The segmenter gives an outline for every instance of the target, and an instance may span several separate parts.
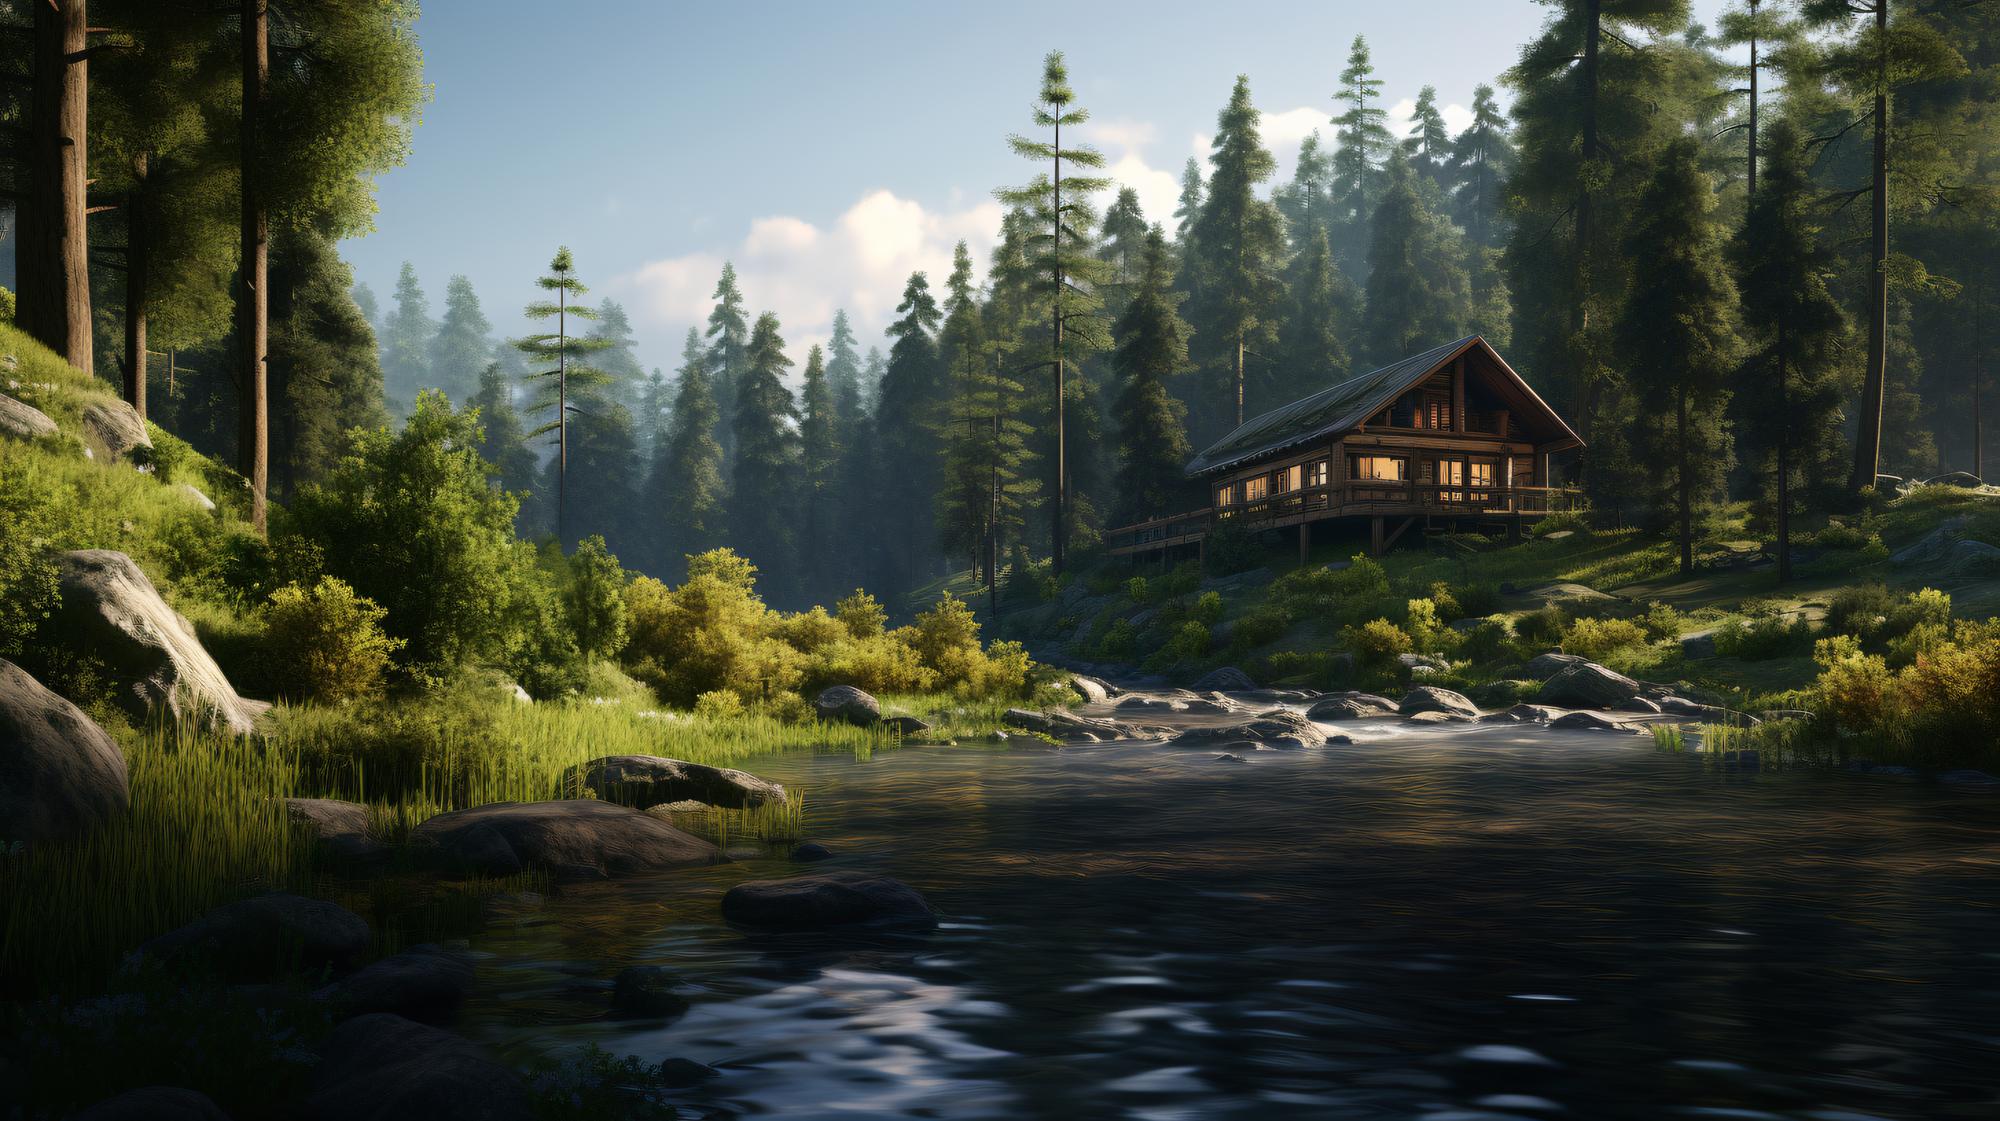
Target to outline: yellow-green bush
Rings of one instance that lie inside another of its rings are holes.
[[[326,576],[310,589],[293,583],[275,591],[264,611],[265,649],[271,665],[270,679],[281,695],[291,699],[342,701],[377,694],[402,640],[385,635],[380,625],[387,612],[336,577]]]
[[[1565,652],[1579,655],[1592,660],[1600,660],[1618,651],[1646,644],[1646,635],[1641,626],[1629,620],[1613,618],[1581,618],[1571,624],[1564,635],[1562,644]]]
[[[1343,633],[1343,644],[1355,657],[1358,664],[1369,669],[1378,670],[1393,664],[1398,655],[1413,652],[1414,643],[1410,635],[1387,618],[1379,618],[1357,628],[1349,627]]]

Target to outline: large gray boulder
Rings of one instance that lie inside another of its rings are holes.
[[[152,444],[143,420],[131,405],[121,400],[107,398],[94,401],[85,407],[82,414],[82,422],[88,444],[95,450],[103,453],[107,461],[132,460],[137,449],[151,450]]]
[[[212,1099],[196,1091],[179,1087],[149,1086],[125,1092],[99,1102],[73,1115],[69,1121],[229,1121],[228,1117]]]
[[[535,1116],[526,1088],[515,1073],[476,1045],[460,1036],[386,1012],[352,1018],[336,1028],[327,1040],[305,1104],[307,1117],[320,1121],[526,1121]]]
[[[55,435],[59,428],[54,421],[39,409],[4,394],[0,394],[0,435],[25,440],[33,440]]]
[[[1589,660],[1581,656],[1552,651],[1536,656],[1527,663],[1522,673],[1529,679],[1540,681],[1546,681],[1573,665],[1585,663]]]
[[[1601,709],[1618,708],[1639,694],[1642,687],[1635,681],[1598,664],[1586,661],[1569,666],[1545,682],[1536,699],[1541,702],[1572,708]]]
[[[1405,716],[1412,716],[1426,712],[1439,712],[1468,719],[1476,719],[1480,714],[1478,706],[1462,694],[1436,686],[1419,686],[1410,690],[1398,704],[1398,711]]]
[[[1069,679],[1070,686],[1083,698],[1085,703],[1093,704],[1106,702],[1115,694],[1115,688],[1098,678],[1082,674],[1072,674]]]
[[[875,725],[881,721],[881,711],[879,703],[872,695],[854,686],[838,685],[823,690],[815,700],[815,710],[818,718],[824,721],[842,722],[863,727]]]
[[[1185,729],[1171,741],[1176,746],[1212,748],[1227,744],[1244,743],[1268,747],[1297,748],[1323,747],[1327,742],[1327,734],[1306,716],[1288,709],[1269,710],[1241,723]]]
[[[1008,726],[1047,735],[1057,739],[1087,742],[1125,740],[1159,740],[1171,735],[1171,730],[1106,719],[1087,717],[1061,710],[1036,711],[1012,708],[1003,713],[1002,722]]]
[[[1623,732],[1630,731],[1625,726],[1588,711],[1571,711],[1550,722],[1551,729],[1563,730],[1602,731]]]
[[[389,1013],[430,1024],[450,1022],[473,988],[475,977],[472,961],[466,954],[447,951],[435,946],[422,946],[372,963],[313,994],[327,1005],[336,1021],[376,1013]]]
[[[189,924],[145,943],[135,954],[135,964],[158,963],[178,972],[191,968],[213,970],[221,979],[244,982],[264,982],[282,979],[298,971],[313,972],[325,969],[343,973],[366,955],[372,940],[368,922],[336,903],[287,893],[273,893],[224,904]]]
[[[668,803],[691,802],[730,808],[752,808],[785,799],[783,786],[742,771],[649,755],[624,755],[598,758],[566,770],[558,781],[558,798],[579,798],[588,795],[612,803],[641,810]]]
[[[118,703],[137,720],[163,719],[199,723],[211,728],[241,734],[251,733],[259,706],[240,697],[198,639],[192,624],[173,610],[128,555],[110,550],[81,550],[61,554],[58,559],[61,600],[58,629],[71,649],[101,659],[116,679]]]
[[[0,659],[0,842],[31,845],[77,836],[125,814],[129,804],[126,764],[115,742],[88,716],[11,663]]]
[[[1521,703],[1513,706],[1506,710],[1490,714],[1479,718],[1481,724],[1537,723],[1552,723],[1563,715],[1563,710],[1549,706]]]
[[[387,855],[387,846],[369,836],[368,808],[358,803],[323,798],[286,798],[285,803],[288,818],[292,824],[310,829],[323,850],[334,857],[352,861],[373,860]]]
[[[1211,671],[1195,681],[1190,688],[1197,692],[1219,691],[1224,692],[1252,691],[1257,688],[1256,682],[1241,670],[1235,667],[1221,667]]]
[[[1377,695],[1353,691],[1333,694],[1318,701],[1307,711],[1307,718],[1316,721],[1337,721],[1361,719],[1372,719],[1396,715],[1399,709],[1396,702]]]
[[[424,847],[434,862],[451,871],[497,878],[514,875],[530,867],[546,868],[559,879],[578,880],[720,863],[728,859],[714,846],[644,812],[602,801],[579,799],[529,803],[496,803],[436,816],[416,827],[411,842]]]
[[[924,897],[909,885],[887,877],[857,872],[836,872],[740,883],[722,897],[722,914],[731,923],[761,929],[787,931],[809,931],[856,926],[931,929],[936,925],[936,915]]]

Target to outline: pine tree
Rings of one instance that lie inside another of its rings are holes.
[[[282,231],[275,243],[270,273],[272,318],[268,364],[273,411],[273,467],[279,492],[288,497],[332,470],[346,452],[353,429],[373,429],[388,422],[374,336],[349,295],[352,273],[328,238],[308,229]]]
[[[589,338],[604,340],[606,344],[593,360],[593,364],[610,378],[610,387],[616,399],[637,410],[646,372],[635,354],[636,344],[629,319],[622,304],[606,297],[597,307],[597,317],[588,331]]]
[[[1172,395],[1167,384],[1188,369],[1188,341],[1192,330],[1177,312],[1182,296],[1172,289],[1172,274],[1164,232],[1156,225],[1147,236],[1142,276],[1130,304],[1116,326],[1118,346],[1112,363],[1118,378],[1116,416],[1120,434],[1117,479],[1117,522],[1124,524],[1176,512],[1189,491],[1182,471],[1191,453],[1185,429],[1185,405]],[[1324,259],[1324,237],[1317,241]]]
[[[1098,249],[1098,256],[1112,267],[1102,286],[1105,318],[1115,321],[1138,278],[1148,229],[1136,190],[1124,186],[1104,215]]]
[[[1504,352],[1511,346],[1513,309],[1501,252],[1467,240],[1464,247],[1467,257],[1466,272],[1469,278],[1469,300],[1466,311],[1466,329],[1481,335],[1495,348]]]
[[[1291,181],[1273,190],[1272,200],[1284,217],[1294,254],[1306,251],[1312,244],[1316,234],[1330,234],[1331,201],[1329,193],[1330,187],[1331,161],[1322,150],[1320,134],[1315,129],[1302,140]]]
[[[589,290],[576,278],[573,257],[565,245],[553,257],[549,274],[537,280],[538,287],[557,296],[554,302],[543,300],[528,304],[523,313],[530,320],[555,319],[556,330],[519,339],[514,346],[541,369],[531,369],[529,376],[545,385],[542,394],[531,407],[532,412],[554,414],[528,433],[530,437],[554,434],[557,454],[551,464],[556,494],[554,529],[559,541],[570,542],[567,522],[571,416],[571,396],[582,396],[603,387],[609,379],[583,360],[605,348],[605,341],[573,334],[570,319],[592,321],[597,314],[579,301]]]
[[[652,461],[665,438],[670,424],[673,390],[673,385],[656,366],[644,379],[638,396],[639,409],[634,421],[641,458],[648,463]]]
[[[826,371],[841,443],[848,443],[852,430],[863,420],[863,400],[860,363],[856,339],[845,309],[836,309],[828,349]]]
[[[659,527],[652,560],[661,579],[678,580],[684,569],[686,556],[704,553],[722,544],[725,518],[725,494],[722,450],[714,434],[719,410],[711,385],[713,365],[698,329],[690,327],[687,333],[667,438],[658,450],[648,480],[644,505]]]
[[[382,341],[382,361],[388,398],[400,408],[410,405],[422,390],[433,385],[429,361],[430,342],[437,330],[437,324],[430,318],[428,301],[411,262],[403,261],[396,286],[393,309],[384,325]]]
[[[379,332],[381,328],[381,319],[378,301],[371,287],[364,281],[357,281],[351,293],[353,301],[372,330]]]
[[[777,317],[767,311],[756,319],[746,353],[731,425],[737,446],[732,475],[731,546],[763,570],[768,597],[783,600],[794,593],[799,568],[793,524],[797,509],[800,443],[795,424],[800,420],[793,395],[784,383],[784,371],[793,364],[786,355]]]
[[[940,360],[949,384],[949,398],[934,421],[934,437],[943,450],[940,486],[933,499],[939,545],[947,555],[975,558],[975,564],[983,567],[987,534],[988,490],[979,447],[986,414],[974,410],[992,351],[973,284],[972,264],[967,244],[961,240],[954,250],[954,267],[946,286],[945,316],[939,337]]]
[[[475,394],[482,371],[488,363],[492,346],[491,325],[484,316],[470,281],[462,275],[455,275],[448,281],[445,313],[428,347],[427,362],[429,376],[426,386],[442,389],[449,399],[461,406]]]
[[[636,511],[643,482],[637,475],[640,462],[631,412],[611,394],[617,383],[608,381],[579,390],[573,386],[572,409],[569,468],[576,479],[589,481],[571,490],[567,506],[568,533],[559,540],[571,550],[593,535],[604,537],[614,554],[633,555],[638,552]],[[549,471],[557,469],[553,460]]]
[[[719,403],[733,403],[737,397],[736,384],[746,365],[749,334],[749,324],[744,311],[744,301],[732,262],[725,262],[712,297],[716,302],[707,322],[714,395]],[[724,452],[725,463],[732,462],[735,450],[733,428],[725,418],[719,418],[716,435]]]
[[[1505,237],[1504,185],[1515,158],[1505,119],[1498,108],[1493,87],[1481,83],[1474,91],[1473,122],[1453,140],[1447,175],[1452,185],[1452,215],[1474,245],[1497,248]]]
[[[1413,170],[1399,156],[1390,163],[1380,206],[1373,217],[1363,329],[1364,349],[1370,363],[1387,364],[1464,335],[1470,292],[1456,231],[1433,214],[1418,191]]]
[[[1771,68],[1774,49],[1781,52],[1797,41],[1801,25],[1782,11],[1779,0],[1738,0],[1737,6],[1725,11],[1721,17],[1719,42],[1726,45],[1748,47],[1747,63],[1735,72],[1748,84],[1731,92],[1745,95],[1746,121],[1723,131],[1745,130],[1745,168],[1746,196],[1753,204],[1757,193],[1760,148],[1759,133],[1761,80],[1764,70]]]
[[[1724,415],[1729,377],[1736,361],[1735,312],[1737,297],[1712,216],[1715,201],[1712,181],[1701,169],[1699,147],[1693,139],[1680,139],[1665,147],[1622,247],[1631,260],[1641,261],[1615,330],[1621,359],[1646,415],[1637,436],[1662,493],[1659,507],[1675,511],[1682,574],[1692,574],[1696,519],[1719,498],[1731,460],[1731,443]]]
[[[1229,102],[1220,113],[1210,158],[1212,168],[1206,199],[1194,229],[1193,245],[1182,265],[1189,295],[1188,316],[1193,325],[1197,361],[1213,386],[1203,406],[1210,419],[1205,437],[1244,421],[1248,361],[1267,352],[1274,341],[1282,289],[1279,274],[1283,253],[1282,219],[1272,204],[1255,196],[1256,186],[1272,175],[1276,161],[1262,145],[1259,127],[1260,113],[1251,102],[1247,76],[1237,77]]]
[[[1343,379],[1351,362],[1343,338],[1356,314],[1359,298],[1352,285],[1334,263],[1323,227],[1294,259],[1289,270],[1285,314],[1278,338],[1278,361],[1272,364],[1273,377],[1260,395],[1260,410],[1279,407]]]
[[[935,337],[942,315],[923,272],[911,273],[897,309],[900,316],[887,330],[894,341],[880,385],[880,396],[874,415],[879,476],[874,488],[880,503],[880,523],[888,544],[881,577],[886,588],[897,593],[914,586],[916,573],[923,571],[934,534],[932,508],[939,470],[937,451],[931,437],[935,419],[947,393]]]
[[[1436,104],[1437,92],[1435,86],[1425,85],[1420,91],[1413,108],[1411,131],[1402,143],[1402,151],[1423,182],[1439,191],[1443,191],[1452,144],[1444,119]]]
[[[1750,203],[1747,220],[1731,248],[1740,277],[1744,326],[1750,347],[1737,388],[1746,447],[1770,466],[1758,476],[1769,481],[1775,528],[1779,583],[1792,579],[1791,521],[1801,483],[1822,502],[1831,497],[1824,487],[1837,471],[1841,389],[1838,375],[1840,352],[1848,334],[1845,317],[1827,282],[1835,267],[1831,253],[1821,246],[1814,210],[1816,192],[1803,139],[1793,124],[1781,120],[1764,135],[1762,187]]]
[[[809,572],[819,577],[805,588],[809,599],[817,600],[838,592],[842,585],[828,583],[822,547],[828,540],[837,515],[836,489],[841,458],[839,437],[841,426],[821,346],[811,346],[804,369],[801,399],[802,412],[799,426],[802,494],[801,540],[819,561],[803,566],[801,577]]]
[[[1184,166],[1176,208],[1173,215],[1176,221],[1175,243],[1184,253],[1189,242],[1194,224],[1200,213],[1205,195],[1205,186],[1198,162],[1194,157],[1189,157]]]
[[[1379,202],[1376,192],[1384,159],[1396,145],[1386,126],[1387,112],[1379,103],[1383,82],[1375,77],[1366,38],[1357,35],[1352,44],[1347,64],[1340,76],[1341,89],[1333,98],[1346,108],[1331,120],[1336,127],[1337,150],[1333,156],[1331,190],[1335,208],[1335,225],[1340,237],[1332,247],[1351,275],[1363,273],[1363,257],[1369,244],[1368,224]]]
[[[514,385],[498,362],[490,362],[481,373],[479,390],[470,401],[479,411],[482,438],[479,450],[481,458],[492,466],[494,476],[502,489],[517,496],[527,495],[536,485],[537,464],[533,452],[527,448],[518,413],[513,404]]]
[[[1088,112],[1075,104],[1060,51],[1046,55],[1042,83],[1032,117],[1035,127],[1052,129],[1050,142],[1014,135],[1008,141],[1017,155],[1051,165],[1052,175],[1039,174],[1026,186],[996,192],[1004,203],[1027,210],[1035,221],[1027,253],[1033,269],[1045,279],[1050,333],[1047,359],[1051,380],[1051,558],[1055,572],[1063,571],[1067,542],[1072,531],[1071,474],[1066,414],[1072,394],[1067,375],[1071,366],[1108,345],[1108,328],[1100,314],[1102,302],[1094,289],[1110,275],[1105,263],[1085,251],[1085,236],[1097,221],[1089,197],[1109,185],[1108,178],[1075,174],[1077,169],[1101,169],[1104,157],[1090,147],[1063,147],[1061,127],[1087,123]]]

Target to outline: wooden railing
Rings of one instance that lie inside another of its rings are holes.
[[[1386,480],[1351,480],[1343,485],[1322,485],[1146,521],[1106,531],[1105,546],[1115,554],[1148,551],[1199,541],[1218,520],[1236,519],[1253,528],[1289,525],[1325,517],[1352,515],[1540,516],[1576,509],[1581,492],[1563,487],[1457,485]]]

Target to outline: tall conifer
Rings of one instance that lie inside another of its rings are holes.
[[[1116,520],[1121,524],[1179,512],[1189,490],[1182,472],[1191,452],[1185,429],[1185,405],[1171,394],[1168,384],[1188,369],[1189,327],[1177,312],[1182,295],[1172,289],[1172,271],[1164,232],[1156,225],[1147,235],[1141,276],[1133,297],[1115,328],[1119,343],[1112,362],[1118,379],[1115,414],[1119,429]]]

